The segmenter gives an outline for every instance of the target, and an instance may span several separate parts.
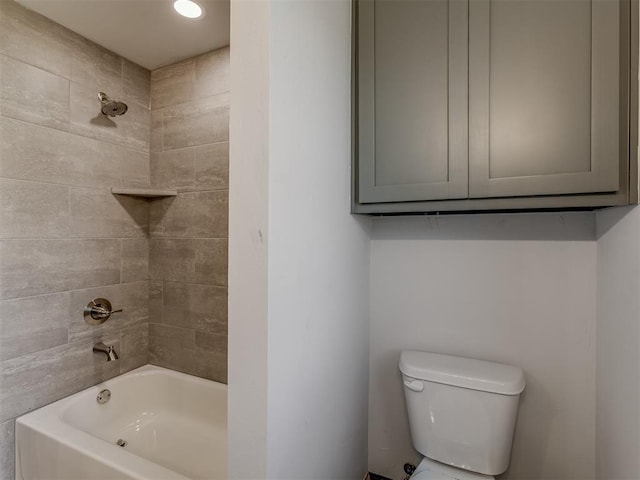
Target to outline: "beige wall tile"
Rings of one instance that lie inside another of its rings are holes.
[[[150,154],[136,151],[128,151],[137,154],[135,155],[130,155],[122,158],[122,187],[142,188],[149,187],[150,183],[149,155]]]
[[[162,323],[193,329],[208,333],[227,335],[227,288],[205,285],[165,282],[163,299],[164,313]]]
[[[0,361],[18,357],[23,355],[48,349],[57,346],[66,344],[68,340],[68,331],[64,328],[53,328],[49,330],[39,330],[23,335],[16,335],[9,337],[0,337]]]
[[[127,112],[123,115],[115,118],[119,120],[119,124],[122,128],[121,132],[126,136],[127,140],[120,140],[124,143],[129,143],[146,152],[150,151],[150,112],[149,108],[134,102],[129,102]]]
[[[166,211],[163,218],[163,236],[170,237],[209,238],[226,238],[228,234],[228,194],[226,190],[190,193],[183,193],[176,196]]]
[[[147,238],[141,238],[139,239],[122,239],[121,278],[122,283],[126,283],[147,280],[149,275],[149,242]]]
[[[144,324],[132,327],[125,328],[120,331],[120,339],[121,351],[119,352],[120,360],[120,373],[124,373],[131,370],[147,364],[149,356],[149,323]]]
[[[3,445],[0,449],[0,478],[11,480],[15,478],[15,474],[14,470],[15,464],[14,460],[15,430],[14,420],[10,419],[0,424],[0,445]],[[5,2],[0,2],[1,4]]]
[[[194,92],[196,64],[195,60],[190,59],[175,64],[160,68],[151,72],[151,105],[152,109],[156,109],[168,106],[176,105],[190,101],[194,98]]]
[[[156,321],[165,325],[150,324],[150,362],[187,373],[226,382],[226,337],[207,337],[207,332],[227,335],[227,288],[212,285],[226,285],[226,240],[213,243],[208,240],[198,241],[195,237],[226,237],[228,233],[227,221],[228,155],[228,94],[204,98],[228,90],[228,49],[196,57],[195,94],[193,98],[192,62],[181,64],[152,73],[152,109],[152,151],[160,152],[151,157],[151,181],[153,186],[178,189],[178,197],[151,204],[150,277],[157,279],[153,300]],[[168,77],[153,85],[160,72]],[[176,97],[170,98],[172,87],[181,93]],[[195,189],[207,192],[193,193]],[[185,237],[183,241],[174,237]]]
[[[147,237],[149,213],[146,199],[120,195],[114,195],[109,192],[105,191],[75,187],[70,190],[70,229],[74,236],[88,238]]]
[[[163,218],[167,208],[168,208],[173,200],[173,198],[168,198],[164,199],[151,201],[149,205],[150,212],[149,213],[149,233],[150,237],[161,237],[163,230]]]
[[[126,102],[135,102],[145,107],[150,108],[150,92],[151,72],[148,70],[123,58],[122,69],[122,100]]]
[[[140,325],[148,322],[149,314],[148,304],[149,300],[149,288],[147,281],[123,284],[71,291],[68,314],[69,341],[75,341],[90,338],[121,330],[121,329]],[[86,323],[83,314],[84,307],[94,298],[105,298],[111,302],[113,309],[123,309],[123,312],[113,314],[106,322],[98,326],[93,326]]]
[[[113,99],[119,100],[121,95],[122,73],[122,58],[110,51],[78,35],[74,34],[71,38],[72,48],[72,71],[71,78],[72,82],[86,86],[96,93],[93,95],[97,98],[98,92],[103,92]]]
[[[150,280],[188,281],[191,277],[195,277],[195,248],[192,240],[187,239],[181,240],[154,238],[150,238]]]
[[[18,180],[12,180],[0,178],[0,238],[42,238],[63,237],[67,235],[69,230],[69,187]]]
[[[200,332],[196,332],[196,347],[201,356],[207,358],[207,362],[203,365],[205,372],[203,376],[209,379],[223,383],[227,383],[227,357],[228,359],[227,349],[228,341],[227,336],[216,335]],[[207,354],[203,355],[204,351]]]
[[[156,346],[163,347],[163,341],[157,341],[158,339],[175,340],[168,346],[186,349],[195,349],[195,331],[192,329],[181,327],[159,324],[151,322],[149,324],[149,337],[154,339]],[[163,355],[156,349],[155,354],[160,354],[161,357]]]
[[[123,116],[109,117],[101,114],[101,106],[96,88],[72,82],[70,86],[70,130],[76,134],[107,141],[126,147],[147,152],[149,148],[149,131],[150,115],[149,110],[135,103],[128,105],[129,109]]]
[[[0,1],[0,124],[0,220],[0,224],[0,242],[0,300],[0,341],[0,478],[13,478],[13,418],[147,362],[148,346],[148,242],[145,236],[148,228],[148,205],[143,200],[119,199],[107,193],[110,186],[149,186],[150,111],[149,107],[150,73],[10,0]],[[111,295],[116,303],[127,304],[125,315],[112,318],[104,327],[83,329],[82,308],[90,296]],[[99,90],[130,105],[127,114],[112,121],[100,114]],[[91,351],[95,337],[115,345],[123,360],[109,363]],[[92,240],[70,238],[84,235],[106,237]],[[68,343],[69,336],[85,340]],[[133,237],[121,241],[113,236]],[[73,228],[69,228],[71,210]]]
[[[221,143],[199,146],[195,148],[195,176],[196,190],[209,190],[228,189],[229,181],[229,142],[221,142]]]
[[[41,125],[65,130],[69,128],[70,113],[69,106],[69,80],[0,54],[0,113],[5,116]]]
[[[195,363],[193,357],[193,352],[195,348],[195,331],[183,328],[161,325],[149,323],[149,363],[187,373],[194,374],[193,364]]]
[[[163,149],[168,150],[219,142],[228,141],[229,131],[229,94],[225,93],[205,99],[195,104],[186,104],[165,109],[163,113]]]
[[[228,251],[228,243],[227,239],[196,239],[192,241],[195,254],[194,265],[195,274],[192,283],[210,284],[221,286],[227,286],[228,282],[228,269],[227,265]]]
[[[221,353],[226,354],[227,350],[227,338],[226,334],[221,335],[197,331],[196,330],[195,339],[196,346],[202,348],[200,349]]]
[[[117,55],[52,21],[9,0],[3,0],[1,4],[0,27],[0,52],[34,65],[77,82],[103,89],[107,94],[116,96],[121,94],[122,59]]]
[[[225,47],[200,56],[196,57],[196,70],[195,93],[196,98],[214,95],[230,91],[230,47]]]
[[[121,146],[100,142],[101,146],[104,150],[104,156],[108,156],[108,162],[112,162],[117,158],[121,158],[121,166],[122,176],[121,185],[124,187],[148,187],[150,184],[149,153],[145,151],[134,150],[121,147]],[[109,186],[118,186],[112,184]]]
[[[175,348],[170,339],[154,337],[150,337],[149,343],[150,347],[149,363],[155,365],[203,378],[226,383],[226,356],[223,354],[219,354],[201,349],[190,350]]]
[[[151,110],[150,117],[150,152],[159,152],[163,150],[163,109],[157,110]]]
[[[163,280],[223,286],[227,286],[227,239],[176,239],[150,238],[150,280]]]
[[[0,301],[0,361],[67,343],[68,337],[68,330],[69,292],[63,292],[56,294]]]
[[[120,280],[120,240],[105,239],[31,240],[0,240],[0,299],[7,299],[44,294],[100,285],[118,284]]]
[[[18,59],[62,77],[71,78],[72,55],[70,45],[71,32],[65,28],[11,0],[2,0],[0,4],[0,53]]]
[[[150,322],[161,323],[163,322],[163,282],[161,281],[149,280],[149,314]]]
[[[96,340],[77,342],[7,360],[0,362],[0,383],[2,387],[0,394],[0,423],[69,395],[119,374],[119,362],[106,362],[105,356],[93,354],[92,349]],[[111,337],[106,336],[101,339],[104,343],[114,345],[116,350],[120,349],[119,334]]]
[[[226,383],[226,356],[226,337],[218,336],[210,336],[215,338],[210,338],[205,334],[188,329],[150,324],[149,345],[149,363],[194,375]]]
[[[145,153],[127,149],[116,145],[79,136],[10,119],[0,117],[0,176],[11,178],[106,189],[120,185],[122,162],[138,163],[148,161]]]
[[[195,188],[195,150],[191,148],[180,149],[163,152],[152,153],[150,157],[151,185],[156,188],[160,188],[173,189],[179,191],[193,191]]]

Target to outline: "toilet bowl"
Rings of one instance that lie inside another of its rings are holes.
[[[414,473],[410,476],[411,480],[495,480],[495,477],[481,474],[449,466],[425,457],[419,464]]]
[[[412,480],[488,480],[506,471],[509,463],[520,395],[525,386],[524,373],[520,368],[498,363],[462,357],[415,351],[402,351],[399,366],[402,376],[412,442],[415,449],[425,457],[412,476]]]

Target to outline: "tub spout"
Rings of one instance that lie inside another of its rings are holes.
[[[106,346],[103,342],[99,342],[94,345],[93,350],[94,353],[104,353],[107,357],[107,361],[114,361],[119,359],[118,355],[113,346]]]

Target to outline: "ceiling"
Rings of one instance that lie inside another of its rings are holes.
[[[197,19],[188,19],[177,14],[173,8],[173,0],[17,0],[24,6],[43,15],[106,48],[150,70],[201,54],[229,44],[229,0],[195,0],[205,9],[205,15]]]

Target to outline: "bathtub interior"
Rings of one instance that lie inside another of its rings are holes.
[[[155,367],[147,366],[98,385],[62,401],[64,405],[58,411],[60,421],[67,425],[132,454],[192,479],[226,479],[226,386],[217,383]],[[103,404],[97,402],[97,394],[104,389],[109,389],[111,393],[110,401]],[[119,440],[126,442],[125,446],[116,446]]]

